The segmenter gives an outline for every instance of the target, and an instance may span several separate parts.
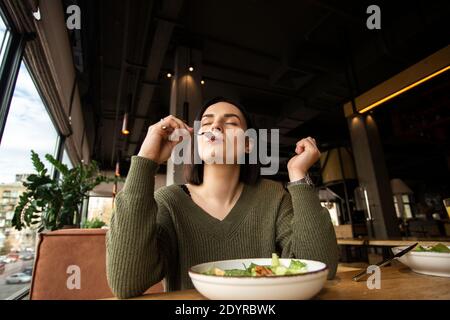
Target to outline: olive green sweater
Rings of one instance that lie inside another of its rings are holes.
[[[336,238],[328,211],[322,207],[313,188],[307,185],[288,186],[288,191],[278,182],[262,179],[255,185],[245,185],[239,199],[225,219],[221,221],[211,216],[192,201],[188,194],[177,185],[166,186],[154,191],[155,176],[158,166],[157,162],[137,156],[132,158],[130,170],[123,189],[117,196],[109,230],[107,234],[107,275],[109,284],[114,294],[121,299],[140,295],[153,285],[165,278],[167,291],[194,288],[187,271],[191,266],[205,262],[230,259],[270,257],[275,252],[286,258],[298,258],[322,261],[329,266],[329,278],[333,278],[337,269],[338,254]]]

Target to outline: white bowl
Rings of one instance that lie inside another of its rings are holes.
[[[271,259],[257,259],[248,259],[228,260],[205,263],[194,266],[189,270],[189,275],[196,289],[204,296],[210,299],[217,300],[302,300],[309,299],[316,295],[323,287],[328,274],[328,269],[325,263],[311,260],[295,259],[307,264],[307,272],[301,274],[281,276],[260,277],[240,276],[224,276],[206,275],[202,273],[214,267],[222,269],[243,269],[243,264],[248,266],[252,263],[259,265],[271,265]],[[292,259],[280,259],[280,263],[287,267]]]
[[[426,252],[421,252],[411,251],[396,260],[398,260],[412,269],[414,272],[429,275],[445,277],[450,277],[450,253]],[[396,247],[392,248],[393,253],[395,254],[402,250],[406,248],[405,246],[401,247]]]

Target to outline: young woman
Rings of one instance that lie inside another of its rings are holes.
[[[131,165],[123,190],[117,195],[115,209],[107,236],[107,269],[109,285],[118,298],[125,298],[140,295],[153,285],[165,278],[167,291],[193,288],[187,271],[191,266],[205,262],[228,259],[270,257],[275,251],[282,257],[318,260],[327,264],[330,278],[334,278],[338,259],[336,238],[329,214],[321,205],[313,187],[307,183],[305,177],[309,168],[319,159],[320,153],[313,138],[301,139],[295,146],[296,155],[288,162],[289,182],[287,189],[280,183],[261,178],[258,164],[239,164],[236,160],[242,149],[246,160],[254,148],[254,142],[246,138],[244,147],[238,149],[237,138],[246,130],[253,127],[245,110],[239,104],[223,98],[217,98],[204,105],[197,118],[202,124],[197,132],[175,116],[168,116],[150,127],[138,155],[132,158]],[[202,163],[192,165],[187,178],[188,184],[163,187],[154,192],[155,176],[158,166],[169,158],[173,149],[180,141],[171,141],[168,137],[176,129],[183,129],[189,132],[198,145],[198,155]],[[218,155],[225,159],[231,148],[234,161],[217,161]]]

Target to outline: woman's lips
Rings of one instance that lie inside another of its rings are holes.
[[[219,143],[223,141],[224,140],[220,137],[214,136],[214,135],[212,136],[207,138],[207,142],[212,144],[217,143]]]
[[[223,141],[223,139],[222,135],[216,134],[210,132],[206,132],[204,135],[204,136],[207,140],[208,143],[215,143]]]

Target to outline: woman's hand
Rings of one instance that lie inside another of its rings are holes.
[[[181,120],[171,115],[169,115],[161,121],[150,126],[146,136],[138,154],[138,156],[152,160],[160,164],[164,162],[169,158],[174,147],[183,140],[181,138],[177,141],[168,140],[170,135],[175,129],[185,129],[189,131],[189,133],[193,132],[193,128],[190,127]]]
[[[296,155],[290,159],[287,165],[290,181],[294,181],[305,178],[306,174],[309,169],[320,157],[320,152],[317,147],[315,139],[308,137],[297,142],[295,151],[297,155]]]

